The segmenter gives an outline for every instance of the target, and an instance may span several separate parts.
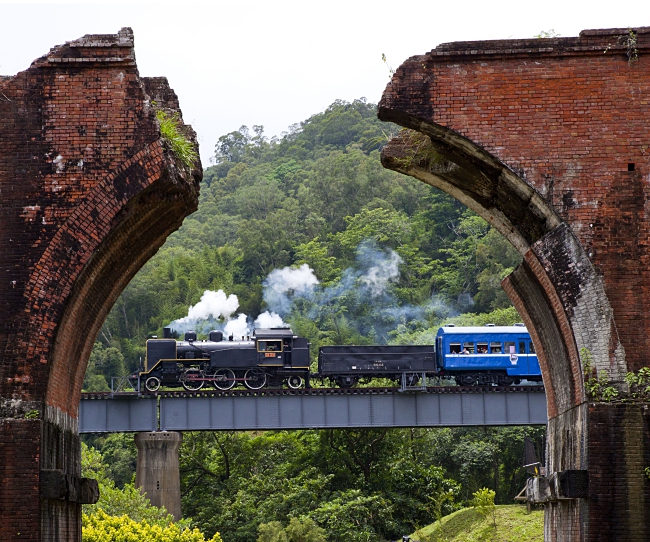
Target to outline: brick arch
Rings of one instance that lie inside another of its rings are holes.
[[[386,167],[414,177],[451,195],[494,226],[522,254],[522,264],[504,281],[503,286],[530,330],[537,348],[547,394],[549,416],[553,417],[586,401],[580,351],[588,353],[596,370],[606,370],[613,380],[621,382],[625,373],[622,350],[604,287],[580,242],[544,198],[516,173],[476,143],[443,126],[390,109],[390,100],[383,99],[378,113],[382,120],[395,122],[408,129],[389,142],[382,151],[382,164]],[[600,301],[596,311],[592,305],[594,298]]]
[[[559,486],[558,478],[572,472],[588,473],[589,414],[585,392],[581,351],[588,350],[597,370],[606,370],[612,379],[621,382],[625,372],[624,352],[620,342],[602,279],[598,277],[583,247],[570,228],[539,193],[517,174],[479,145],[448,128],[391,109],[385,94],[378,111],[381,120],[389,120],[409,129],[390,141],[382,151],[382,164],[386,167],[414,177],[453,196],[491,224],[522,254],[522,263],[501,283],[528,328],[535,344],[546,390],[549,423],[547,433],[546,468],[550,474],[548,486]],[[545,510],[545,540],[587,540],[589,503],[583,499],[568,499]]]
[[[167,158],[160,140],[146,147],[105,178],[88,196],[53,239],[36,267],[37,271],[30,280],[30,287],[36,288],[56,304],[58,295],[67,297],[63,312],[30,310],[30,323],[25,329],[26,337],[51,322],[56,325],[56,333],[50,354],[46,340],[33,345],[43,356],[50,358],[50,371],[45,400],[48,405],[59,409],[76,418],[87,361],[98,333],[113,304],[134,275],[158,249],[170,233],[178,229],[184,217],[195,209],[198,178],[195,185],[195,192],[190,192],[175,178],[176,166]],[[60,258],[72,245],[82,248],[65,259]]]
[[[0,192],[3,198],[0,219],[0,245],[3,251],[0,300],[0,539],[14,539],[16,531],[29,540],[81,540],[81,504],[96,500],[96,484],[80,477],[80,448],[77,419],[80,390],[92,344],[109,309],[133,275],[197,206],[201,169],[199,160],[191,169],[180,164],[163,143],[152,102],[182,121],[178,99],[164,78],[141,78],[136,67],[132,32],[127,27],[115,35],[90,35],[56,47],[15,77],[0,76],[0,150]],[[194,131],[185,125],[179,127],[196,144]]]
[[[546,476],[529,483],[527,496],[545,505],[545,541],[644,540],[650,527],[650,489],[644,471],[650,457],[648,401],[610,403],[585,397],[581,374],[580,351],[588,351],[598,372],[604,369],[623,395],[627,391],[621,381],[626,371],[647,367],[650,341],[650,244],[650,160],[648,136],[650,82],[650,27],[582,31],[578,37],[446,43],[425,54],[409,58],[396,70],[379,103],[379,117],[415,131],[389,142],[383,153],[383,164],[444,189],[492,223],[522,253],[523,263],[502,283],[530,329],[540,353],[548,399]]]

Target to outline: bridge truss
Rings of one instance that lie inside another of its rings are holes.
[[[404,393],[394,389],[375,389],[371,388],[290,390],[279,389],[194,392],[161,392],[153,394],[124,393],[82,394],[79,415],[79,433],[214,430],[252,430],[461,426],[542,425],[547,423],[546,399],[543,386],[477,387],[432,387],[422,391]]]

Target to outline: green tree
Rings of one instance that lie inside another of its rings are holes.
[[[287,526],[283,528],[282,524],[278,521],[260,524],[257,542],[324,542],[327,540],[326,531],[320,527],[309,517],[303,516],[299,518],[295,517],[291,517]]]
[[[392,518],[392,505],[380,495],[365,495],[359,490],[352,489],[342,492],[336,497],[320,505],[311,515],[317,523],[327,531],[329,540],[337,542],[350,541],[359,542],[378,541],[395,537],[396,530]]]
[[[495,491],[486,488],[482,488],[473,493],[473,497],[472,504],[484,518],[492,518],[493,527],[496,529],[496,508],[494,500],[496,495]]]
[[[112,516],[101,510],[94,514],[82,514],[82,530],[84,542],[116,542],[127,541],[170,542],[206,542],[205,536],[197,529],[192,529],[185,527],[181,527],[172,523],[163,527],[151,524],[145,520],[138,522],[127,516]],[[221,542],[221,536],[217,533],[207,542]]]

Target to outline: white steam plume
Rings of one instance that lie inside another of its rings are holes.
[[[168,327],[181,334],[191,329],[202,332],[206,332],[210,329],[217,329],[222,327],[222,320],[229,321],[239,306],[238,297],[233,294],[226,296],[223,290],[215,291],[206,290],[197,304],[189,307],[187,316],[171,322]]]
[[[238,297],[233,294],[227,297],[223,290],[215,291],[206,290],[197,304],[189,307],[187,316],[176,321],[181,324],[202,319],[216,319],[222,317],[227,319],[236,311],[239,306]]]
[[[306,263],[297,268],[285,267],[281,269],[275,269],[268,276],[264,282],[264,299],[267,304],[272,310],[281,315],[289,313],[291,309],[291,297],[312,297],[315,287],[319,282],[312,270]]]
[[[239,340],[243,337],[250,335],[251,333],[250,327],[248,323],[248,317],[244,314],[240,313],[237,318],[229,320],[226,324],[224,329],[224,333],[228,336],[232,335],[235,340]]]
[[[372,297],[378,297],[384,294],[387,288],[389,282],[399,279],[399,264],[403,262],[402,258],[395,252],[391,250],[387,255],[383,253],[380,258],[376,253],[373,264],[365,274],[360,277],[360,282],[368,287]]]
[[[274,312],[265,311],[264,313],[260,314],[254,323],[255,328],[266,328],[264,329],[283,327],[288,327],[286,323],[283,320],[281,316]]]

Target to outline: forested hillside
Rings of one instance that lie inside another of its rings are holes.
[[[262,126],[245,127],[219,138],[212,166],[205,171],[199,208],[125,289],[106,321],[93,352],[85,384],[87,390],[107,389],[109,377],[136,371],[146,338],[170,324],[178,333],[191,326],[202,333],[214,327],[236,334],[256,324],[286,323],[312,343],[312,354],[323,344],[431,343],[438,326],[449,319],[463,324],[512,323],[519,319],[498,283],[520,261],[517,253],[484,221],[438,190],[381,167],[378,152],[396,127],[378,122],[375,106],[359,99],[353,103],[338,102],[292,128],[280,138],[266,139]],[[225,542],[364,541],[394,540],[468,503],[473,493],[483,487],[495,489],[499,503],[510,503],[522,487],[526,475],[521,468],[524,438],[530,436],[540,446],[544,428],[471,428],[239,433],[185,433],[180,458],[184,516],[209,536],[219,531]],[[130,434],[84,438],[102,453],[94,463],[105,464],[106,510],[140,509],[132,503],[135,447]],[[119,490],[127,496],[111,497]]]
[[[396,127],[377,121],[375,105],[359,100],[352,103],[336,102],[325,111],[291,127],[281,138],[265,138],[262,126],[245,127],[221,137],[215,149],[214,164],[205,171],[198,211],[192,215],[126,288],[103,326],[87,372],[86,390],[106,389],[107,378],[136,371],[146,338],[170,324],[179,333],[192,326],[200,332],[221,327],[238,335],[262,314],[268,323],[288,322],[296,332],[311,339],[314,353],[323,344],[428,343],[441,321],[466,313],[462,321],[477,320],[474,315],[497,311],[485,320],[506,324],[518,319],[498,283],[520,261],[517,253],[481,219],[447,195],[416,180],[382,168],[378,153]]]

